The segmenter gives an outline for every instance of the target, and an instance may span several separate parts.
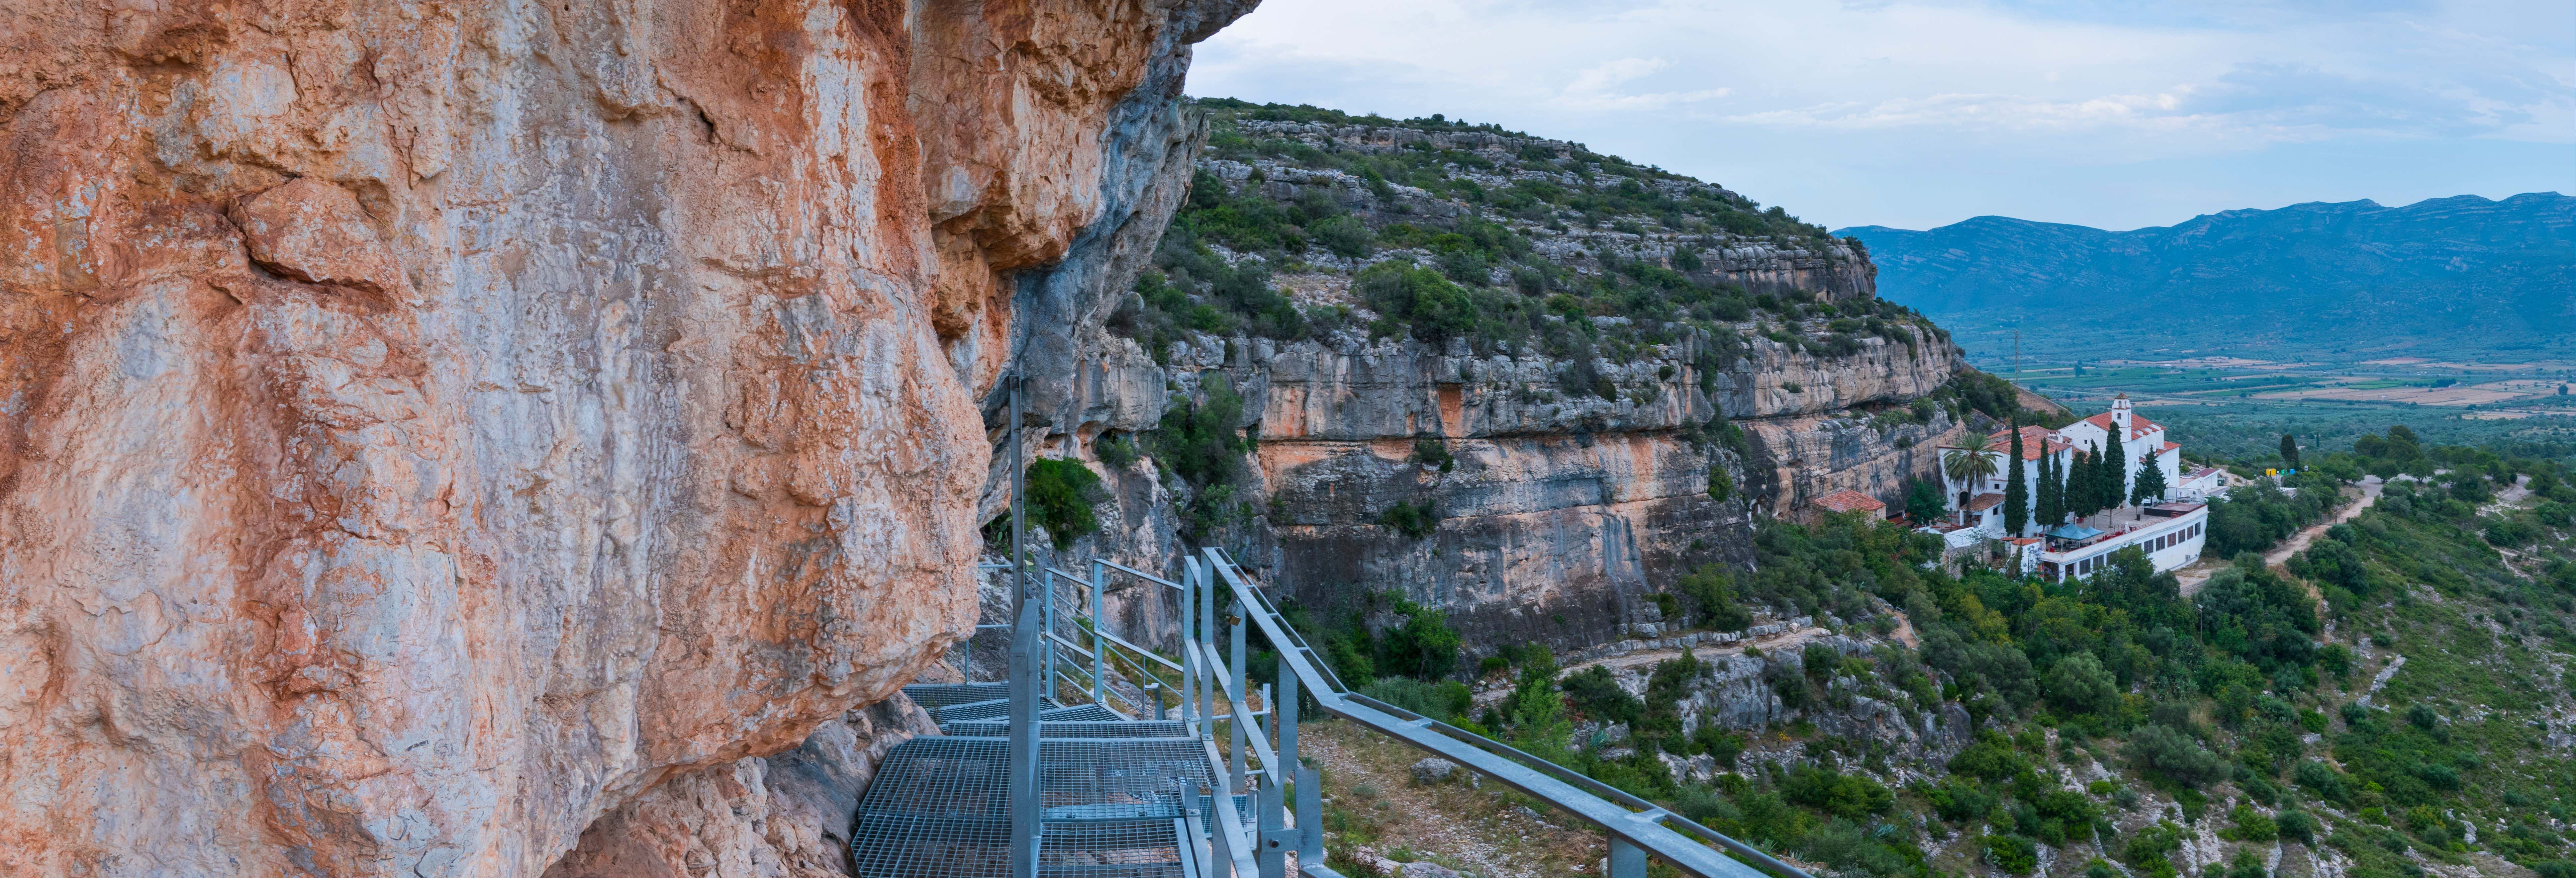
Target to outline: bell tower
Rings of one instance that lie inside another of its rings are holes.
[[[2133,415],[2132,404],[2125,394],[2121,393],[2113,400],[2111,408],[2111,420],[2121,432],[2118,437],[2124,442],[2131,438]]]

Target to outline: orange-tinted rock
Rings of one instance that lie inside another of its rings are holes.
[[[250,262],[303,283],[343,286],[382,297],[409,298],[410,288],[392,255],[376,235],[367,216],[349,191],[323,181],[303,177],[241,200],[228,215],[242,229]]]
[[[885,698],[973,624],[977,505],[989,503],[982,401],[1034,309],[1071,310],[1116,279],[1120,228],[1151,225],[1185,175],[1189,133],[1172,109],[1190,43],[1242,11],[1239,4],[923,6],[802,0],[758,3],[125,3],[25,0],[0,21],[0,320],[0,875],[538,875],[589,827],[662,784],[795,747],[849,709]]]

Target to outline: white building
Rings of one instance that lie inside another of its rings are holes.
[[[1953,455],[1983,453],[1995,462],[1994,475],[1961,482],[1950,477],[1943,466],[1944,496],[1952,521],[1930,529],[1943,532],[1966,528],[2000,534],[2016,544],[2038,547],[2037,574],[2048,579],[2090,575],[2105,566],[2108,554],[2129,546],[2142,547],[2159,572],[2180,567],[2198,560],[2204,542],[2208,510],[2200,502],[2154,502],[2102,511],[2081,521],[2041,522],[2036,514],[2043,457],[2060,473],[2067,472],[2078,449],[2089,455],[2103,454],[2114,429],[2122,431],[2122,497],[2128,497],[2142,464],[2162,469],[2168,498],[2188,496],[2195,500],[2208,496],[2205,490],[2176,492],[2184,483],[2178,444],[2168,441],[2164,427],[2136,413],[2124,394],[2114,400],[2111,410],[2055,430],[2034,426],[2022,428],[2022,459],[2009,461],[2010,431],[1995,432],[1984,449],[1942,448],[1944,463]],[[2005,489],[2013,466],[2021,467],[2031,511],[2020,533],[2007,533],[2004,524]]]

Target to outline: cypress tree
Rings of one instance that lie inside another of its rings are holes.
[[[2064,491],[2063,479],[2056,456],[2048,451],[2044,440],[2040,462],[2040,482],[2037,493],[2038,523],[2043,531],[2063,523],[2064,513],[2063,495]]]
[[[2007,533],[2017,537],[2022,535],[2029,519],[2029,490],[2024,470],[2024,446],[2017,416],[2010,423],[2011,435],[2007,465],[2009,469],[2004,501],[2005,505],[2004,521]]]
[[[2153,457],[2141,464],[2136,474],[2136,481],[2130,498],[2132,503],[2143,503],[2149,500],[2162,500],[2168,488],[2163,472]]]
[[[2296,469],[2300,467],[2298,447],[2292,434],[2285,433],[2281,437],[2279,445],[2280,449],[2280,454],[2287,468]]]
[[[2084,452],[2080,447],[2072,450],[2059,475],[2060,512],[2070,520],[2078,517],[2085,484]]]
[[[2125,453],[2123,439],[2127,429],[2114,422],[2107,431],[2108,441],[2100,460],[2100,508],[2114,509],[2125,505],[2128,492],[2129,458]]]
[[[2078,450],[2075,454],[2068,482],[2068,513],[2077,520],[2088,517],[2099,509],[2095,502],[2098,495],[2099,480],[2096,475],[2093,456],[2084,450]]]

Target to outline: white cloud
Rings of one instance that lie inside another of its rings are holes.
[[[1623,58],[1600,64],[1580,72],[1551,102],[1555,106],[1571,109],[1616,111],[1627,110],[1658,110],[1678,104],[1689,104],[1726,97],[1732,89],[1722,88],[1630,94],[1615,93],[1613,87],[1646,77],[1673,65],[1663,58]]]
[[[2576,169],[2540,147],[2576,143],[2576,14],[2564,0],[2487,5],[2220,2],[2147,5],[2001,0],[1896,0],[1846,4],[1642,2],[1607,7],[1514,0],[1423,0],[1396,5],[1358,0],[1271,0],[1202,47],[1190,92],[1406,115],[1446,114],[1567,139],[1722,182],[1832,223],[1877,221],[1961,210],[2022,215],[2077,197],[2053,171],[2119,164],[2138,173],[2238,173],[2279,159],[2280,151],[2458,156],[2416,168],[2381,160],[2351,168],[2349,189],[2306,194],[2323,200],[2455,194],[2473,185],[2576,189]],[[2134,176],[2084,207],[2102,216],[2032,218],[2140,224],[2181,218],[2126,214],[2173,209],[2150,198],[2131,210],[2104,198],[2228,189],[2178,177],[2156,184]],[[2493,156],[2497,143],[2527,143],[2525,183],[2499,184]],[[1921,191],[1923,179],[1981,179],[1965,206],[1958,191]],[[2239,200],[2207,208],[2258,206],[2275,193],[2239,187]]]

